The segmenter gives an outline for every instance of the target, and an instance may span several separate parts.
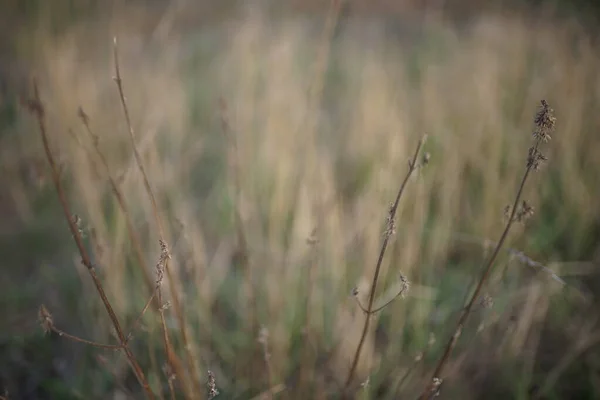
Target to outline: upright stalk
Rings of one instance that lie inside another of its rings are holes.
[[[418,168],[417,158],[427,136],[423,136],[419,141],[413,156],[409,163],[409,169],[398,191],[395,201],[389,211],[388,218],[388,223],[381,248],[378,257],[368,300],[368,304],[366,308],[361,307],[366,315],[361,336],[358,344],[344,388],[347,391],[352,382],[360,357],[363,346],[369,329],[371,318],[375,311],[373,307],[378,281],[383,260],[389,241],[394,229],[394,222],[399,202],[407,184],[413,172]]]

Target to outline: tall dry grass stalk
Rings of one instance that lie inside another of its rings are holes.
[[[165,351],[161,325],[149,318],[136,322],[154,287],[132,280],[131,259],[148,258],[161,238],[171,245],[163,296],[174,304],[164,317],[173,350],[181,354],[185,394],[196,393],[198,382],[208,382],[212,390],[251,398],[271,385],[285,384],[285,393],[324,398],[349,378],[383,386],[383,376],[400,377],[414,365],[414,352],[422,350],[430,333],[454,322],[453,313],[464,304],[462,290],[477,273],[481,249],[458,251],[453,235],[462,231],[485,239],[504,228],[500,211],[509,200],[506,188],[515,187],[522,170],[522,155],[510,149],[527,146],[521,132],[529,126],[532,107],[542,97],[560,111],[561,133],[555,139],[548,172],[556,183],[527,194],[528,201],[552,208],[557,198],[570,215],[513,229],[514,248],[556,240],[553,232],[569,231],[571,255],[589,231],[589,222],[600,216],[594,201],[600,193],[588,172],[600,169],[594,150],[600,146],[594,127],[600,125],[599,117],[591,112],[600,102],[599,50],[574,27],[487,16],[460,30],[435,22],[430,25],[382,28],[384,19],[358,22],[339,21],[334,43],[323,51],[322,23],[299,18],[273,22],[251,13],[192,34],[175,32],[149,40],[126,29],[127,16],[116,13],[109,23],[80,24],[54,42],[40,34],[37,64],[44,67],[42,90],[49,100],[47,122],[69,183],[72,206],[93,229],[102,248],[102,276],[116,313],[148,328],[149,358]],[[363,337],[365,313],[347,293],[356,285],[361,294],[370,292],[381,243],[380,212],[395,195],[399,177],[419,132],[427,132],[431,163],[414,189],[405,193],[397,211],[398,233],[379,268],[380,305],[396,293],[398,268],[412,280],[411,295],[381,311],[380,322]],[[494,270],[487,283],[501,295],[498,324],[519,304],[541,302],[548,291],[529,291],[519,259],[510,260],[507,278]],[[130,212],[111,212],[119,201],[104,176],[95,177],[89,154],[64,131],[80,124],[76,111],[81,105],[91,117],[105,161],[94,152],[97,165],[108,164]],[[526,337],[539,328],[548,308],[515,314],[516,329],[501,342],[514,356],[527,346]],[[241,215],[257,305],[249,304],[235,269],[239,237],[235,211]],[[120,63],[135,140],[122,134],[129,130],[110,78],[114,73],[110,37],[119,32]],[[235,130],[237,177],[227,167],[232,145],[223,136],[217,98],[227,99],[227,119]],[[271,375],[269,379],[255,325],[268,327]],[[389,384],[400,396],[420,392],[418,379],[392,380]],[[15,146],[23,157],[41,157],[24,128]],[[238,368],[240,354],[259,364],[259,381],[248,380],[249,372]],[[101,319],[94,324],[95,340],[105,342],[111,328]],[[557,259],[559,254],[546,254],[533,245],[530,256],[541,261]],[[176,220],[183,222],[183,237],[174,245],[172,230]],[[148,196],[140,164],[152,185],[157,207]],[[140,251],[128,236],[129,224],[139,233]],[[8,187],[15,198],[23,198],[23,182]],[[448,360],[448,369],[459,371],[464,358]],[[409,377],[419,376],[430,360],[423,359]],[[159,361],[147,374],[163,377]],[[233,179],[242,195],[232,198]],[[162,233],[156,220],[156,207],[161,213]],[[458,385],[468,380],[457,375],[451,380]],[[441,350],[432,345],[427,354],[432,357]],[[139,278],[154,283],[148,270]],[[131,153],[133,142],[142,161]],[[315,67],[323,52],[327,61]],[[194,371],[212,371],[204,378]],[[364,344],[354,361],[359,341]],[[504,355],[488,350],[498,360]]]
[[[61,166],[55,160],[48,137],[45,118],[45,109],[40,96],[38,86],[34,81],[34,97],[26,103],[27,107],[37,119],[45,153],[49,164],[53,183],[56,189],[66,220],[80,255],[82,264],[86,267],[118,336],[119,346],[109,346],[120,349],[125,353],[136,376],[143,388],[148,399],[155,399],[154,394],[137,359],[129,348],[125,334],[120,322],[105,292],[101,281],[96,273],[96,269],[84,244],[81,232],[75,221],[76,214],[72,213],[63,187]],[[44,328],[47,332],[53,330],[63,337],[65,332],[55,329],[51,315],[43,304],[40,309],[39,317]],[[82,341],[87,344],[93,343],[88,341]],[[66,336],[75,339],[71,334]]]
[[[443,381],[442,374],[452,352],[472,311],[476,302],[489,301],[482,297],[482,291],[488,280],[495,262],[507,238],[512,226],[516,222],[523,222],[533,214],[533,207],[527,202],[522,199],[525,185],[531,172],[537,170],[547,159],[541,150],[542,145],[550,140],[555,126],[556,118],[553,111],[545,100],[541,100],[541,108],[534,118],[535,128],[533,134],[534,144],[529,148],[525,166],[525,170],[516,194],[513,204],[505,209],[508,219],[505,227],[493,251],[485,265],[480,279],[467,304],[461,312],[454,331],[445,348],[443,353],[436,366],[431,380],[420,396],[422,400],[429,399],[437,396]]]
[[[391,300],[382,306],[375,308],[374,305],[375,296],[382,264],[390,239],[396,232],[396,214],[400,200],[408,182],[415,171],[423,165],[418,162],[418,157],[425,140],[425,137],[419,141],[413,156],[408,163],[408,170],[394,201],[389,209],[380,252],[378,256],[372,283],[370,288],[367,307],[363,307],[357,299],[357,303],[366,316],[359,342],[345,383],[344,390],[348,390],[352,382],[370,324],[372,315],[380,311],[388,305],[391,304]],[[401,275],[402,285],[394,299],[408,291],[409,283],[405,277]],[[352,293],[356,296],[358,292]]]

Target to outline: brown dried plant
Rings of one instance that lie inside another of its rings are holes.
[[[508,219],[504,230],[484,268],[480,279],[468,303],[462,310],[453,333],[448,342],[441,357],[438,362],[431,378],[420,396],[421,400],[429,399],[438,395],[443,379],[443,371],[467,321],[472,309],[479,300],[483,289],[490,275],[495,261],[505,241],[514,222],[521,222],[533,214],[533,209],[527,202],[521,200],[526,182],[533,170],[538,170],[542,163],[548,159],[542,153],[540,149],[542,144],[548,142],[554,129],[556,120],[553,109],[542,99],[541,106],[534,119],[535,128],[533,134],[534,144],[529,148],[525,170],[519,186],[512,206],[505,208]]]
[[[185,370],[178,360],[170,342],[164,314],[166,307],[164,307],[162,290],[158,285],[157,296],[160,306],[159,311],[163,333],[163,340],[167,357],[166,369],[172,398],[175,397],[172,382],[175,376],[181,381],[181,385],[186,393],[186,397],[191,398],[200,394],[201,390],[198,379],[199,375],[196,369],[190,343],[187,334],[187,325],[182,306],[177,295],[178,289],[168,264],[169,256],[163,260],[161,268],[166,274],[172,296],[172,303],[175,315],[179,323],[183,347],[187,350],[188,371],[191,375],[192,387],[187,381],[187,375]],[[150,200],[161,246],[168,252],[163,223],[160,214],[158,204],[143,163],[142,158],[138,150],[124,91],[119,62],[117,37],[113,42],[113,49],[115,73],[114,80],[116,84],[128,131],[136,164],[142,176],[145,190]]]
[[[89,274],[109,316],[118,338],[119,345],[110,348],[120,349],[126,356],[136,377],[141,385],[148,399],[154,399],[155,396],[136,358],[128,345],[127,337],[104,290],[102,283],[96,272],[95,267],[85,246],[81,232],[71,211],[62,182],[62,169],[57,163],[51,149],[46,127],[45,112],[39,93],[37,82],[33,81],[34,98],[29,100],[25,104],[29,111],[33,113],[37,120],[45,154],[49,164],[53,182],[66,219],[70,230],[81,257],[81,262],[86,268]],[[43,304],[38,313],[45,331],[53,331],[63,336],[95,346],[106,347],[93,342],[88,341],[69,335],[55,327],[51,315]]]
[[[381,310],[389,304],[399,296],[405,294],[409,287],[409,281],[403,276],[400,278],[402,282],[400,290],[396,296],[391,300],[380,307],[374,308],[374,301],[382,263],[391,237],[395,232],[395,220],[396,214],[400,200],[409,180],[413,173],[422,165],[426,164],[430,160],[427,154],[423,159],[423,163],[418,163],[418,157],[427,136],[423,136],[418,143],[412,158],[408,163],[408,171],[399,189],[394,202],[390,207],[387,218],[382,245],[378,256],[368,299],[368,305],[365,307],[357,300],[358,305],[365,314],[365,320],[362,332],[344,387],[344,392],[348,393],[351,384],[358,364],[363,346],[369,329],[371,318],[374,314]],[[355,287],[352,294],[356,297],[358,291]]]
[[[92,142],[97,156],[100,160],[108,179],[112,191],[120,208],[124,215],[126,224],[126,229],[132,243],[134,252],[138,262],[138,265],[143,272],[146,284],[151,291],[148,299],[142,310],[130,328],[127,338],[128,342],[133,338],[133,334],[139,325],[143,317],[153,302],[157,312],[162,313],[165,308],[158,296],[164,277],[165,262],[171,257],[165,241],[160,240],[161,253],[156,268],[157,277],[153,283],[147,269],[139,236],[135,230],[129,209],[118,184],[113,177],[107,160],[100,147],[100,139],[91,129],[89,115],[80,107],[78,111],[78,116],[82,122],[86,131]],[[171,358],[176,359],[175,363],[179,366],[180,362],[176,357],[175,352],[170,349],[167,353]],[[172,379],[168,379],[171,395],[174,396],[174,389],[172,386]],[[161,321],[161,327],[164,335],[168,335],[166,332],[166,327]],[[79,140],[77,142],[87,150]],[[170,347],[170,341],[165,342]],[[172,377],[171,373],[168,377]]]

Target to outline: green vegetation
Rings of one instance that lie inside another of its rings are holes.
[[[444,368],[442,398],[595,398],[600,396],[598,345],[600,341],[597,268],[600,231],[598,170],[600,85],[600,50],[585,32],[567,23],[485,13],[461,26],[433,17],[419,23],[375,17],[359,20],[297,15],[268,20],[259,13],[240,13],[219,25],[191,28],[178,23],[185,12],[165,15],[162,20],[128,10],[81,19],[58,32],[48,25],[20,33],[21,53],[38,77],[39,99],[30,90],[28,107],[19,107],[16,94],[1,110],[2,209],[0,303],[6,328],[0,334],[0,384],[11,398],[105,398],[109,397],[210,398],[211,387],[223,398],[343,398],[343,394],[362,399],[415,398],[424,390],[506,224],[505,207],[514,201],[526,165],[541,99],[555,109],[556,127],[542,153],[550,160],[529,176],[521,198],[534,207],[527,221],[515,222]],[[398,205],[394,227],[382,264],[372,310],[402,294],[371,317],[359,358],[354,356],[363,329],[372,281],[385,232],[391,233],[387,216],[421,136],[428,135]],[[72,218],[63,218],[35,117],[42,117]],[[78,235],[126,337],[119,338],[68,230]],[[117,32],[121,87],[110,78],[116,75],[111,37]],[[102,349],[70,339],[67,335],[132,350]],[[119,88],[123,90],[132,124],[125,121]],[[130,367],[128,360],[138,362],[144,377]],[[136,159],[128,128],[135,130]],[[38,312],[47,334],[38,326]]]

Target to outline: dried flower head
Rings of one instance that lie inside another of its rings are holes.
[[[517,207],[517,208],[513,217],[513,221],[515,221],[523,223],[527,221],[534,213],[534,207],[530,205],[527,201],[522,201],[521,205]],[[504,210],[504,214],[505,218],[509,219],[512,213],[512,206],[506,206]]]
[[[536,140],[546,142],[550,140],[551,138],[550,134],[553,130],[555,125],[556,119],[554,115],[554,111],[548,104],[545,100],[541,100],[541,106],[536,115],[534,119],[535,129],[533,133],[533,136]]]
[[[493,298],[488,294],[485,294],[481,299],[480,303],[483,308],[488,309],[492,308],[494,304]]]
[[[208,370],[208,380],[207,384],[208,390],[208,399],[211,400],[217,396],[219,395],[219,391],[217,389],[216,385],[216,381],[214,373],[212,371]]]
[[[410,281],[402,274],[400,274],[399,279],[400,279],[401,287],[400,289],[401,295],[403,297],[403,299],[410,289]]]
[[[161,253],[159,259],[156,265],[157,278],[156,279],[156,285],[159,286],[161,285],[164,277],[164,272],[167,260],[172,259],[167,245],[164,240],[160,239],[159,241],[161,249]]]
[[[393,215],[395,211],[394,208],[394,204],[392,203],[389,208],[387,217],[386,218],[386,227],[384,233],[384,237],[389,239],[389,237],[390,237],[396,233],[396,225],[394,220]]]
[[[176,379],[176,375],[173,368],[170,363],[165,363],[163,366],[163,371],[165,374],[169,382],[171,382],[175,380]]]
[[[533,168],[534,170],[538,170],[542,164],[546,161],[547,161],[547,157],[541,153],[541,151],[536,147],[538,146],[533,146],[531,147],[530,147],[528,156],[527,161],[527,167],[529,168]]]
[[[430,160],[431,156],[429,152],[425,152],[422,159],[422,165],[424,165],[424,166],[428,164]]]
[[[524,222],[531,217],[534,213],[534,208],[528,202],[524,201],[523,201],[520,208],[519,209],[516,214],[516,220],[519,222]]]
[[[43,329],[45,334],[46,334],[50,333],[53,329],[54,326],[52,316],[45,306],[45,305],[42,304],[39,309],[38,314],[38,318]]]
[[[443,380],[437,377],[434,377],[432,381],[431,392],[432,393],[432,397],[436,397],[439,396],[440,392],[440,387],[443,382]]]

